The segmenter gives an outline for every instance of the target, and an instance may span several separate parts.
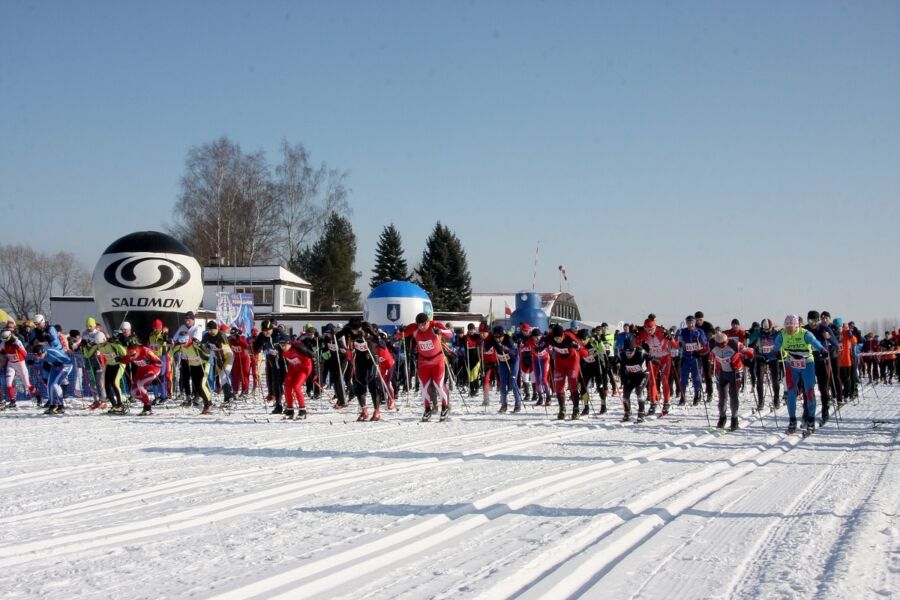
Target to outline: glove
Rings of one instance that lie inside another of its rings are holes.
[[[326,361],[330,360],[331,356],[331,353],[328,351],[326,351],[321,354],[322,360]]]
[[[441,331],[440,328],[439,328],[435,326],[435,327],[432,328],[433,333],[437,335],[440,335]]]

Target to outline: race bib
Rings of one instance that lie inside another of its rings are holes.
[[[670,356],[674,358],[677,358],[679,354],[679,350],[677,348],[673,348],[669,350]]]
[[[638,373],[643,371],[643,365],[626,365],[626,371],[630,373]]]
[[[365,352],[368,350],[368,346],[366,343],[354,342],[354,348],[359,352]]]
[[[685,346],[685,350],[689,352],[695,351],[699,351],[700,349],[700,344],[698,343],[686,343]]]
[[[773,352],[774,350],[774,345],[763,345],[762,344],[761,349],[764,354],[768,354]]]
[[[792,358],[788,360],[789,365],[792,369],[796,369],[801,370],[806,369],[807,363],[807,359],[800,359]]]
[[[569,353],[568,349],[566,348],[560,348],[554,347],[554,351],[558,354],[563,355],[568,355]]]
[[[419,341],[417,346],[420,351],[431,351],[435,348],[434,344],[432,340],[425,340],[423,341]]]
[[[338,349],[337,344],[333,343],[328,343],[327,346],[328,350],[332,352],[337,352]]]

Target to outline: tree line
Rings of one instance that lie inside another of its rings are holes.
[[[189,149],[168,232],[185,244],[203,265],[281,264],[313,284],[312,310],[326,310],[337,304],[344,310],[359,310],[362,296],[355,285],[361,274],[353,269],[357,251],[356,237],[349,219],[352,213],[349,202],[348,172],[315,163],[303,144],[282,141],[276,163],[271,164],[263,151],[245,152],[239,144],[225,136]],[[465,250],[457,236],[439,221],[427,240],[420,262],[411,270],[405,260],[400,233],[392,223],[384,228],[377,244],[375,266],[369,283],[374,287],[390,279],[418,282],[429,294],[436,310],[467,311],[471,296],[471,282]],[[22,319],[49,310],[49,295],[91,295],[90,272],[66,251],[51,256],[21,245],[0,246],[0,305]]]

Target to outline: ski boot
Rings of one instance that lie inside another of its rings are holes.
[[[582,415],[580,416],[585,416],[589,415],[590,411],[590,406],[589,404],[585,404],[582,409],[580,414]]]
[[[601,403],[601,408],[600,406],[599,414],[602,415],[607,413],[607,405],[605,400],[604,399]]]
[[[692,404],[692,406],[698,406],[700,403],[701,399],[701,395],[700,394],[696,394],[698,395],[695,395]]]
[[[789,422],[788,426],[786,430],[786,434],[791,435],[796,434],[797,430],[797,423],[796,419],[790,419]]]
[[[94,400],[88,407],[89,410],[95,410],[101,408],[102,404],[99,400]]]
[[[715,428],[720,430],[724,430],[726,425],[727,417],[724,415],[720,415]]]
[[[815,433],[815,422],[814,418],[812,419],[807,420],[806,430],[804,434],[804,438]]]
[[[426,405],[425,408],[422,418],[422,422],[427,422],[431,420],[432,414],[432,409],[430,405]]]
[[[732,417],[730,423],[730,431],[734,432],[735,431],[739,429],[739,421],[737,417]]]
[[[299,408],[295,416],[295,420],[306,420],[307,418],[307,412],[304,408]]]
[[[564,420],[566,417],[565,398],[563,394],[557,394],[557,400],[559,409],[558,410],[557,420]]]
[[[152,409],[150,405],[144,405],[141,412],[140,411],[139,416],[150,416],[153,414]]]
[[[519,403],[515,404],[514,408],[512,412],[515,413],[520,413],[522,410],[521,404],[517,404]]]
[[[294,409],[292,408],[287,408],[282,411],[282,415],[283,419],[288,420],[292,420],[294,417]]]
[[[503,414],[507,412],[507,404],[505,403],[501,403],[501,405],[498,411],[498,413]]]
[[[370,419],[370,421],[380,421],[381,419],[381,415],[380,408],[376,407],[374,410]]]
[[[284,410],[283,406],[280,402],[276,402],[275,406],[270,414],[283,414]]]
[[[357,419],[357,422],[361,422],[366,421],[369,419],[369,415],[367,407],[361,407],[360,412]]]
[[[212,403],[210,402],[204,402],[204,405],[200,413],[202,415],[208,415],[212,414]]]
[[[643,423],[645,420],[645,416],[644,412],[639,410],[637,417],[635,420],[635,423]]]
[[[670,404],[668,403],[664,403],[662,407],[662,409],[660,413],[660,418],[664,417],[668,415],[670,411]]]
[[[678,402],[678,406],[685,406],[686,404],[686,400],[684,396],[685,395],[681,395]]]
[[[647,412],[647,416],[652,416],[656,414],[657,403],[655,402],[651,402],[653,403],[650,403],[649,411]]]
[[[443,406],[440,412],[439,419],[440,422],[446,421],[449,417],[450,408],[449,404]]]

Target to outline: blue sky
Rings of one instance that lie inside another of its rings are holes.
[[[137,229],[160,229],[170,218],[188,148],[226,134],[248,151],[263,149],[274,162],[281,139],[304,143],[317,161],[348,171],[362,291],[366,293],[377,235],[392,220],[402,233],[409,262],[415,263],[436,220],[454,229],[467,249],[475,291],[530,289],[535,247],[540,240],[539,290],[558,288],[558,264],[564,264],[585,319],[636,320],[652,310],[670,323],[701,307],[712,321],[755,320],[818,308],[859,320],[897,316],[900,200],[900,2],[635,2],[285,2],[25,3],[0,0],[0,206],[7,216],[4,242],[26,242],[49,251],[72,250],[91,268],[110,241]]]

